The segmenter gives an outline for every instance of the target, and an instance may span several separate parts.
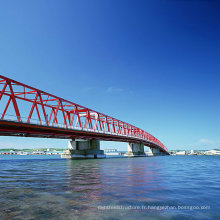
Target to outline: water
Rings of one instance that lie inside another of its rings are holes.
[[[79,160],[75,161],[60,159],[60,156],[5,156],[0,156],[0,219],[66,219],[150,219],[220,219],[220,176],[219,172],[220,164],[220,156],[171,156],[139,158],[117,158],[94,160]]]

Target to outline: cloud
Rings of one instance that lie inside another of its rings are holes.
[[[108,87],[106,91],[107,92],[109,93],[114,92],[119,93],[124,91],[124,89],[120,88],[112,87]]]

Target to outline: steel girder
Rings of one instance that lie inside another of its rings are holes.
[[[0,134],[1,135],[7,135],[8,129],[10,127],[4,127],[3,125],[5,121],[13,121],[17,123],[21,131],[16,130],[12,130],[11,135],[22,131],[26,124],[33,125],[29,127],[34,127],[34,125],[39,125],[45,128],[46,127],[61,128],[67,131],[75,131],[81,130],[85,133],[84,136],[87,137],[86,133],[92,133],[95,138],[96,134],[103,134],[105,140],[117,140],[134,141],[148,143],[148,145],[152,144],[153,147],[157,147],[164,152],[168,153],[167,148],[156,138],[147,132],[137,127],[114,118],[90,109],[56,96],[5,77],[0,75],[0,131],[4,133]],[[45,129],[38,130],[38,135],[44,137],[45,135]],[[67,132],[69,135],[63,137],[69,138],[72,136]],[[57,138],[59,133],[57,130],[57,135],[52,136]],[[24,130],[25,135],[29,133]],[[53,133],[56,133],[53,129]],[[73,134],[72,137],[76,137]],[[89,135],[91,139],[92,135]]]

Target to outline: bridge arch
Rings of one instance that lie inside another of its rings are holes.
[[[54,138],[70,139],[101,140],[105,140],[120,141],[145,145],[153,149],[157,149],[162,153],[169,154],[167,149],[157,138],[145,131],[137,127],[130,124],[93,110],[75,103],[35,88],[16,81],[1,75],[0,76],[0,135],[9,136],[18,136]]]

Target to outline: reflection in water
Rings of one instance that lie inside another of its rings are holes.
[[[148,167],[151,167],[151,164],[144,164],[135,158],[131,158],[129,159],[118,159],[117,163],[114,163],[114,161],[109,160],[102,170],[101,180],[105,190],[103,193],[105,195],[102,197],[106,198],[106,205],[112,203],[108,201],[112,201],[115,205],[131,204],[140,205],[139,203],[142,201],[149,201],[153,199],[148,194],[153,188],[156,189],[159,187],[159,180],[158,184],[154,185],[154,181],[159,178],[156,171],[150,171]]]
[[[79,219],[144,219],[148,218],[153,219],[168,219],[191,218],[197,216],[198,218],[218,219],[219,215],[217,211],[220,204],[216,196],[220,192],[218,170],[215,168],[220,165],[220,160],[216,157],[164,157],[142,158],[119,158],[100,160],[76,160],[76,161],[56,159],[49,159],[43,156],[37,158],[33,156],[28,159],[23,158],[10,160],[0,158],[0,219]],[[107,210],[98,209],[99,206],[117,206],[146,206],[165,205],[170,206],[185,205],[211,205],[213,209],[200,211],[174,210],[164,210],[160,211],[119,209]]]
[[[163,190],[157,170],[160,168],[156,161],[145,163],[142,162],[137,159],[132,158],[130,159],[119,159],[82,161],[67,161],[68,187],[66,190],[78,201],[72,201],[69,203],[75,207],[71,210],[78,209],[83,210],[83,216],[90,215],[95,212],[97,217],[97,207],[100,205],[112,206],[119,205],[135,205],[133,206],[142,205],[146,205],[146,203],[158,201],[158,198],[153,198],[152,194],[155,195],[155,191],[159,190]],[[106,212],[106,216],[118,215],[119,211],[117,210],[113,212]]]
[[[100,200],[100,190],[102,186],[100,180],[100,173],[98,159],[94,162],[91,160],[85,163],[85,161],[83,160],[73,161],[75,160],[68,160],[67,163],[68,184],[68,188],[66,190],[74,194],[75,193],[80,196],[77,198],[83,201],[88,202],[88,205],[91,201]]]
[[[109,203],[114,197],[118,201],[129,200],[138,198],[142,197],[146,200],[149,200],[144,196],[153,190],[159,189],[160,178],[155,171],[148,170],[155,166],[156,167],[155,163],[151,164],[148,164],[148,168],[134,159],[113,159],[102,162],[104,161],[99,160],[95,161],[89,161],[85,163],[85,161],[68,161],[68,177],[69,175],[68,185],[69,185],[67,190],[73,193],[79,192],[86,195],[87,200],[91,199],[98,200],[104,202],[105,200]]]

